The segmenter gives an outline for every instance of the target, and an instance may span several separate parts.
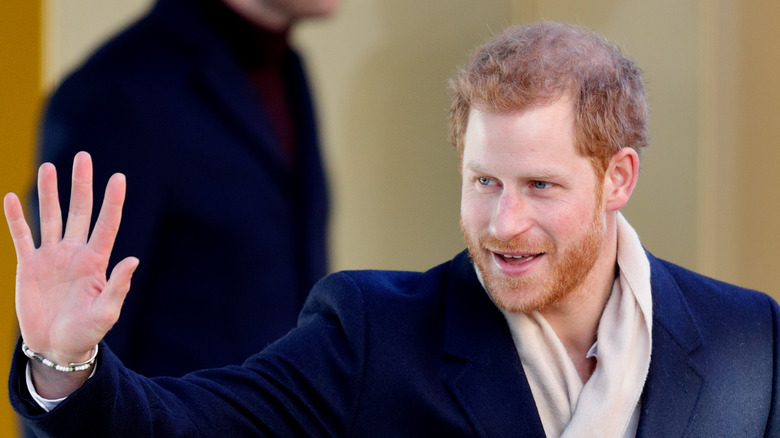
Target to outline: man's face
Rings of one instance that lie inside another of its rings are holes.
[[[493,299],[499,307],[511,312],[526,312],[543,309],[573,295],[584,282],[602,251],[605,233],[605,217],[602,202],[602,181],[598,181],[590,161],[575,151],[573,105],[568,99],[561,99],[553,104],[520,112],[488,113],[472,108],[467,126],[462,162],[462,186],[461,225],[470,254],[477,266]]]

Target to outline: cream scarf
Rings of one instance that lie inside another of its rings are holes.
[[[537,406],[547,437],[632,437],[636,434],[640,409],[640,398],[649,368],[651,348],[652,307],[649,262],[636,233],[622,215],[618,213],[618,245],[617,258],[620,274],[615,283],[599,323],[597,342],[591,350],[597,356],[597,364],[593,374],[584,386],[563,345],[542,315],[537,312],[526,314],[511,314],[504,312]]]

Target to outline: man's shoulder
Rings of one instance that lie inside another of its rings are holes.
[[[648,255],[650,261],[653,303],[652,354],[643,403],[643,416],[650,428],[665,428],[664,422],[686,431],[691,436],[734,436],[751,429],[761,431],[770,413],[770,402],[777,397],[777,359],[780,319],[780,311],[776,302],[764,293],[720,281]],[[725,406],[723,400],[741,400]]]
[[[455,285],[461,287],[470,280],[477,281],[466,252],[465,251],[452,259],[423,272],[416,271],[364,270],[341,271],[327,276],[318,282],[312,290],[303,314],[321,312],[356,313],[371,312],[378,310],[386,312],[411,313],[415,314],[441,310],[448,291]]]
[[[668,314],[678,312],[680,306],[684,306],[700,323],[709,320],[721,323],[728,321],[744,320],[754,322],[766,318],[777,318],[778,306],[774,299],[765,293],[712,278],[690,270],[668,261],[660,259],[648,254],[651,266],[651,282],[653,291],[654,313]]]
[[[352,289],[364,294],[391,297],[418,296],[422,294],[436,294],[448,284],[455,281],[454,277],[468,276],[471,272],[468,271],[469,262],[468,256],[465,251],[452,259],[424,271],[380,270],[347,270],[334,273],[324,278],[315,286],[315,290],[319,289],[334,290]]]
[[[120,84],[145,84],[152,80],[182,80],[182,74],[188,71],[188,67],[202,58],[204,51],[213,50],[215,38],[208,27],[187,15],[186,26],[177,22],[169,11],[160,11],[161,7],[153,7],[150,11],[101,43],[74,71],[70,73],[58,89],[85,88],[95,82],[110,87],[119,88]]]
[[[765,293],[752,289],[730,283],[704,275],[678,265],[672,262],[652,256],[648,254],[651,264],[651,277],[661,276],[660,281],[671,280],[686,294],[708,294],[712,298],[721,298],[731,300],[738,299],[757,300],[765,300],[769,297]]]

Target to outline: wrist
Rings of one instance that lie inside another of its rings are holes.
[[[67,373],[54,370],[54,369],[34,360],[29,360],[31,381],[38,395],[43,398],[48,399],[59,399],[67,397],[81,387],[89,378],[91,374],[91,370],[68,372]]]
[[[58,399],[68,396],[79,388],[87,381],[95,367],[98,347],[92,349],[84,362],[74,363],[59,363],[31,350],[22,339],[22,352],[29,358],[30,372],[30,378],[39,396],[48,399]],[[44,362],[52,363],[56,366],[51,366]]]
[[[22,341],[21,345],[22,353],[33,361],[59,372],[68,373],[83,371],[85,371],[91,368],[95,362],[98,352],[98,345],[96,344],[90,352],[90,356],[87,360],[79,362],[69,362],[65,364],[58,363],[32,350]]]

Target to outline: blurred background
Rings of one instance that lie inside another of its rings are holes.
[[[780,3],[771,1],[705,0],[431,0],[346,0],[331,19],[304,23],[295,28],[294,41],[305,60],[313,84],[332,199],[330,230],[331,270],[374,268],[423,270],[448,259],[463,248],[458,223],[460,185],[456,155],[447,142],[446,121],[448,107],[447,80],[475,47],[511,24],[547,19],[584,24],[611,39],[637,60],[645,72],[651,110],[651,146],[644,154],[639,185],[624,213],[638,231],[645,247],[656,255],[717,278],[768,292],[780,300],[780,234],[776,227],[780,220],[780,137],[771,131],[780,125],[780,82],[776,73],[780,64],[780,34],[772,30],[780,15]],[[0,190],[26,194],[34,177],[33,152],[39,112],[49,91],[91,51],[150,7],[152,0],[12,0],[0,2]],[[13,303],[15,257],[8,232],[0,232],[0,348],[0,375],[6,376],[17,332]],[[0,436],[14,436],[17,426],[4,389],[0,397]]]

